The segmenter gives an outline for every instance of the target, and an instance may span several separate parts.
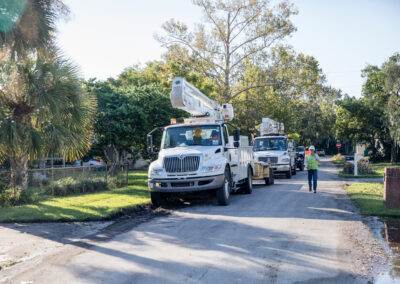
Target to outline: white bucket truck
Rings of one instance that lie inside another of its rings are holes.
[[[170,98],[173,107],[187,111],[192,117],[177,125],[175,120],[171,118],[171,125],[163,128],[163,135],[158,159],[150,164],[148,174],[148,183],[151,193],[152,204],[158,205],[163,204],[168,196],[178,193],[193,192],[207,190],[216,190],[218,205],[228,205],[230,193],[241,189],[249,195],[252,191],[253,152],[248,142],[248,138],[244,136],[239,136],[239,131],[235,129],[232,138],[228,132],[227,122],[233,119],[233,109],[231,104],[223,104],[222,107],[216,102],[210,99],[182,78],[174,78]],[[152,134],[157,128],[147,135],[148,151],[153,154],[153,141]]]
[[[264,162],[269,163],[275,173],[285,173],[287,178],[290,178],[296,174],[296,154],[294,140],[289,141],[287,136],[284,133],[284,124],[273,120],[269,118],[263,118],[262,122],[259,126],[260,133],[260,137],[255,138],[253,147],[254,155],[254,162]]]

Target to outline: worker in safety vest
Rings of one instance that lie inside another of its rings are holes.
[[[318,172],[318,163],[320,160],[319,156],[316,154],[314,146],[310,146],[309,151],[310,149],[310,154],[306,156],[305,163],[306,168],[308,172],[308,176],[309,190],[311,192],[313,188],[314,193],[316,193],[317,186]]]

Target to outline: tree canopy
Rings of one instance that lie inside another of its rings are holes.
[[[172,19],[163,25],[165,35],[158,35],[157,38],[169,51],[174,62],[191,61],[193,69],[211,79],[217,91],[217,98],[220,103],[229,102],[247,90],[263,87],[255,83],[244,88],[239,88],[238,82],[242,79],[243,73],[249,61],[255,65],[261,60],[263,52],[268,48],[293,32],[295,28],[289,18],[298,12],[289,1],[282,1],[273,7],[270,0],[256,0],[252,1],[240,0],[193,0],[194,4],[200,7],[203,12],[205,21],[196,25],[195,31],[190,31],[186,24]]]

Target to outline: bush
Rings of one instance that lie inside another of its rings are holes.
[[[2,207],[6,207],[20,205],[25,204],[34,203],[38,201],[40,197],[41,191],[36,188],[29,189],[23,190],[16,188],[9,188],[2,190],[0,193],[0,206]]]
[[[340,154],[336,154],[333,158],[334,161],[345,161],[345,158],[342,154],[338,153]]]
[[[53,190],[51,186],[46,187],[46,194],[52,195],[54,190],[54,196],[63,196],[82,193],[95,192],[105,190],[108,188],[106,183],[101,179],[84,179],[79,181],[75,180],[71,177],[67,177],[54,182],[53,186]]]
[[[369,164],[369,160],[365,158],[363,158],[359,160],[357,164],[358,168],[358,173],[361,174],[372,174],[375,172],[372,169],[371,165]]]
[[[349,162],[345,162],[344,165],[343,169],[343,173],[348,174],[354,174],[354,164]]]
[[[45,190],[45,193],[49,195],[60,196],[64,196],[76,193],[80,192],[79,191],[79,187],[77,190],[77,182],[71,177],[66,177],[68,178],[63,178],[58,180],[53,183],[53,186],[47,186]]]
[[[5,188],[7,189],[3,189],[0,194],[0,206],[5,207],[7,207],[17,205],[18,202],[20,198],[21,190],[16,188]]]

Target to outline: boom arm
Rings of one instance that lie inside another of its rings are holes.
[[[181,77],[178,77],[173,80],[173,84],[171,93],[170,97],[172,106],[183,110],[189,113],[194,117],[199,116],[206,116],[211,118],[215,120],[229,120],[233,119],[233,110],[232,105],[228,104],[224,104],[222,108],[216,101],[212,100],[205,95],[196,88]]]

